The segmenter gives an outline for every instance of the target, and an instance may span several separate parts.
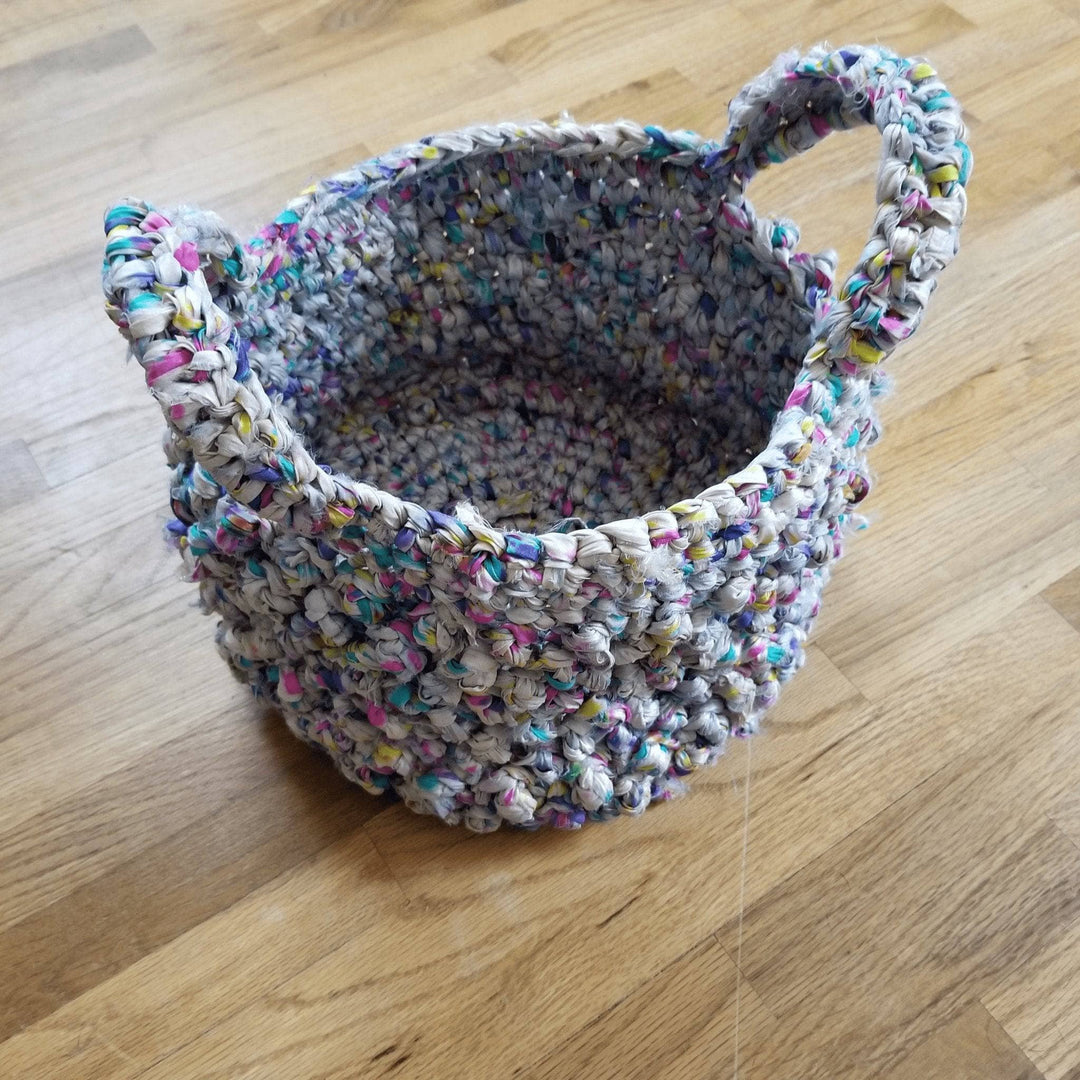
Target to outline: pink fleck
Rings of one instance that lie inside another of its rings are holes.
[[[793,407],[802,405],[810,395],[811,389],[811,383],[807,381],[795,387],[789,396],[786,403],[786,407]]]
[[[512,635],[519,644],[525,645],[535,643],[539,637],[536,630],[529,626],[510,623],[508,627]]]
[[[142,228],[144,232],[151,231],[158,231],[162,228],[171,225],[170,220],[156,211],[151,211],[144,219]]]
[[[879,326],[895,337],[904,338],[909,336],[911,332],[910,327],[904,324],[902,320],[889,316],[885,316],[880,319]]]
[[[177,247],[174,253],[176,259],[185,270],[192,271],[198,270],[199,262],[199,254],[193,242],[186,241]]]
[[[146,365],[145,372],[147,385],[152,386],[161,376],[182,366],[188,362],[190,355],[185,349],[174,349],[158,360]]]

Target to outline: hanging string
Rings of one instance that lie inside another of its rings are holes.
[[[734,1080],[738,1080],[739,1067],[741,989],[742,975],[741,971],[743,935],[743,923],[749,832],[750,807],[751,763],[751,752],[754,740],[752,735],[746,741],[746,770],[744,784],[744,806],[743,835],[737,942],[736,969],[736,987],[734,1037]]]

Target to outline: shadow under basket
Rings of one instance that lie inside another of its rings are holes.
[[[165,214],[132,200],[108,211],[104,283],[109,314],[124,333],[168,422],[173,537],[207,610],[219,614],[218,644],[237,676],[279,704],[295,733],[329,753],[344,774],[375,794],[393,787],[411,808],[483,832],[507,823],[569,827],[642,809],[681,790],[683,776],[719,757],[730,734],[749,735],[798,666],[829,570],[868,486],[865,450],[878,437],[873,405],[882,360],[917,327],[939,271],[955,255],[970,164],[959,107],[927,63],[856,46],[785,55],[735,97],[722,141],[640,125],[496,124],[423,139],[312,186],[246,245],[210,213],[184,208]],[[883,136],[877,215],[857,267],[837,289],[834,255],[799,252],[794,224],[758,218],[743,193],[754,172],[856,123],[875,123]]]

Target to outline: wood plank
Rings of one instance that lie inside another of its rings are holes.
[[[164,508],[109,526],[113,511],[103,490],[96,506],[91,505],[89,512],[97,517],[85,531],[100,534],[82,541],[78,534],[79,522],[72,521],[71,545],[46,550],[32,561],[27,551],[17,567],[0,575],[0,656],[8,656],[32,648],[57,632],[59,611],[42,600],[47,597],[62,610],[65,620],[77,620],[98,614],[144,590],[174,580],[180,568],[179,556],[165,545],[162,534],[167,515],[168,475],[161,469],[157,489]],[[60,501],[47,497],[23,503],[18,509],[25,509],[29,517],[44,504]],[[122,458],[134,471],[137,462]],[[134,456],[141,462],[144,454]],[[78,477],[69,484],[79,484]]]
[[[0,91],[7,96],[24,95],[30,88],[38,86],[44,80],[69,81],[74,78],[107,70],[117,65],[128,63],[155,54],[154,46],[138,25],[130,24],[69,44],[47,49],[20,61],[0,67]]]
[[[193,704],[214,702],[221,713],[231,709],[238,718],[250,720],[257,712],[253,697],[234,680],[214,648],[212,624],[191,607],[191,586],[178,582],[155,587],[72,625],[4,661],[0,777],[5,793],[5,825],[33,820],[55,801],[57,792],[85,792],[112,772],[126,767],[152,749],[208,722],[209,714]],[[48,746],[62,747],[63,753],[43,753]]]
[[[1074,569],[1046,588],[1042,594],[1049,603],[1075,628],[1080,630],[1080,569]]]
[[[371,926],[387,909],[402,902],[386,869],[362,830],[356,831],[163,946],[41,1020],[0,1043],[0,1066],[6,1075],[18,1078],[46,1075],[57,1080],[119,1080],[140,1075],[172,1049],[224,1020],[250,994],[267,994],[284,979]],[[312,903],[312,886],[317,883],[319,903]]]
[[[1034,956],[1007,974],[982,996],[983,1003],[1003,1029],[1014,1040],[1048,1080],[1074,1080],[1080,1067],[1080,920],[1076,920],[1061,937],[1053,939]]]
[[[569,1076],[587,1076],[594,1080],[651,1080],[660,1068],[671,1077],[723,1076],[735,1066],[735,1014],[738,995],[739,1037],[759,1037],[773,1026],[773,1019],[749,986],[736,987],[737,968],[712,936],[647,980],[636,991],[584,1027],[536,1066],[517,1074],[528,1080],[561,1080]],[[664,1013],[656,1055],[642,1055],[641,1041],[648,1036],[659,1005]]]
[[[121,4],[94,2],[80,3],[76,0],[57,0],[49,4],[49,19],[41,19],[41,8],[21,0],[10,0],[5,6],[5,23],[0,29],[0,69],[31,60],[51,51],[74,46],[98,39],[131,24],[131,15]]]
[[[206,778],[204,802],[192,806],[193,820],[169,836],[159,813],[145,814],[145,844],[126,843],[131,857],[105,870],[97,850],[92,854],[99,877],[87,874],[85,852],[69,851],[73,867],[86,883],[66,882],[63,897],[33,910],[0,937],[0,949],[9,978],[0,984],[0,1040],[8,1037],[108,979],[312,857],[324,847],[359,828],[364,821],[386,808],[388,802],[364,795],[288,732],[275,716],[248,735],[247,742],[261,744],[252,755],[264,773],[254,784],[234,757],[226,757],[231,772],[223,784],[214,784],[214,773]],[[190,769],[200,763],[188,743],[171,748],[176,768]],[[250,725],[246,718],[232,717],[234,729]],[[63,837],[71,849],[80,832]],[[117,919],[117,912],[132,913],[132,918]],[[112,776],[102,786],[118,787]]]
[[[38,496],[47,485],[45,478],[33,454],[23,439],[12,439],[0,443],[0,460],[3,470],[0,474],[0,502],[7,506],[29,501]]]
[[[228,709],[223,714],[207,716],[198,727],[161,743],[101,779],[90,792],[65,798],[62,790],[55,792],[52,804],[37,811],[32,832],[21,821],[0,832],[0,849],[5,852],[0,878],[0,932],[183,832],[204,819],[249,798],[265,784],[279,784],[281,805],[288,805],[287,786],[294,781],[297,757],[291,744],[283,753],[284,719],[265,710],[253,717],[249,709]],[[343,789],[347,782],[330,770],[324,780],[332,793]],[[368,808],[376,800],[356,798],[355,802]],[[303,758],[318,760],[310,751]]]
[[[980,1003],[968,1007],[953,1020],[939,1029],[886,1076],[883,1080],[1043,1080],[1043,1073],[1039,1072]]]
[[[705,92],[675,68],[669,67],[635,78],[626,85],[604,93],[566,104],[565,109],[578,123],[606,123],[625,118],[644,124],[655,124],[672,129],[684,129],[713,134],[717,127],[717,102],[714,95]],[[554,124],[561,114],[562,109],[543,118]]]

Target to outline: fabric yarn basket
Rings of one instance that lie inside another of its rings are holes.
[[[346,776],[374,794],[394,788],[411,808],[483,832],[501,825],[570,827],[631,812],[682,791],[682,778],[721,755],[729,735],[750,735],[796,669],[828,575],[869,486],[865,450],[878,438],[874,399],[884,388],[880,364],[918,326],[938,273],[955,255],[971,164],[959,107],[928,63],[855,46],[785,54],[736,96],[723,140],[633,124],[501,123],[425,138],[311,186],[253,240],[243,244],[213,214],[184,207],[166,214],[133,200],[108,210],[104,282],[108,312],[128,341],[166,418],[173,538],[207,611],[219,614],[217,644],[238,677],[279,704],[294,733],[328,753]],[[871,235],[852,273],[836,284],[835,255],[800,252],[792,222],[759,218],[743,193],[754,172],[808,148],[831,130],[875,123],[883,139]]]

